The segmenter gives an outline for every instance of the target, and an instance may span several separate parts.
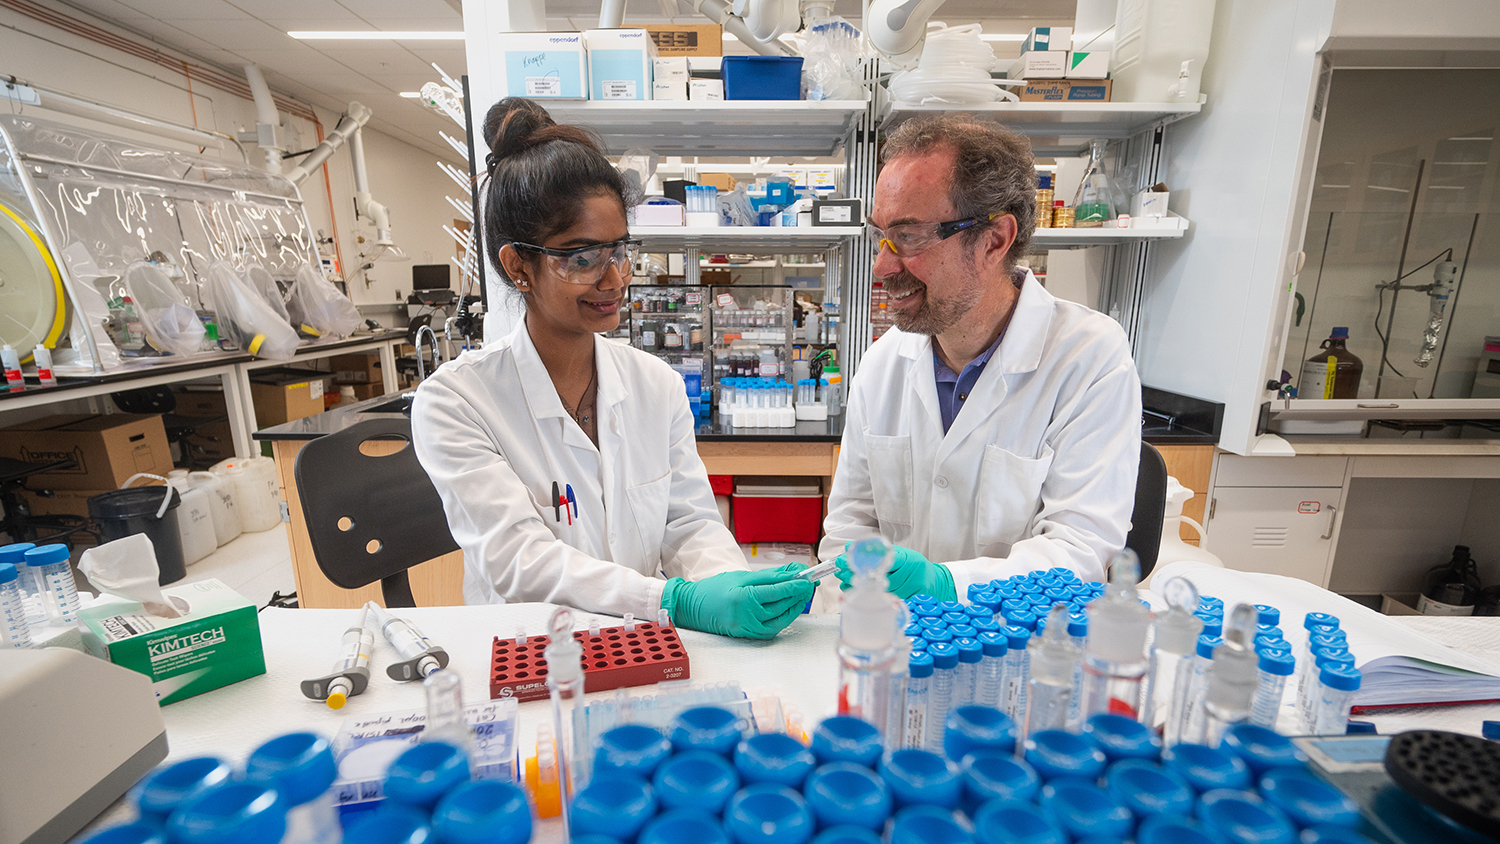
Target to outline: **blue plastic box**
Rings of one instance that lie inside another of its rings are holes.
[[[725,100],[801,100],[801,71],[804,59],[799,57],[744,56],[727,56],[722,58],[721,73],[723,79]]]

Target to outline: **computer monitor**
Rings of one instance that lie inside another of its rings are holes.
[[[434,265],[413,265],[412,269],[413,277],[413,290],[428,290],[451,289],[451,264],[436,264]]]

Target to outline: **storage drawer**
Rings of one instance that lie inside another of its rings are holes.
[[[1214,487],[1343,487],[1348,458],[1343,456],[1271,457],[1246,457],[1230,454],[1220,454]]]

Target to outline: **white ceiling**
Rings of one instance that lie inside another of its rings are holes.
[[[285,34],[290,30],[461,30],[461,0],[64,0],[67,4],[238,75],[246,62],[260,65],[272,88],[335,112],[342,112],[350,100],[357,100],[374,110],[373,126],[404,141],[447,158],[453,153],[437,136],[439,129],[451,129],[451,122],[399,94],[440,78],[430,65],[434,61],[455,78],[466,71],[463,41],[298,41]],[[1070,25],[1077,0],[948,0],[934,17],[953,23],[981,22],[985,32],[1016,33],[1038,25]],[[551,29],[585,29],[596,25],[600,0],[550,0],[547,5]],[[667,17],[662,6],[675,7],[678,0],[634,0],[627,6],[627,23],[703,22],[682,6],[680,14]],[[857,23],[861,0],[836,0],[835,12]],[[1019,54],[1018,44],[992,44],[1000,57]],[[748,52],[743,46],[726,43],[726,52]]]

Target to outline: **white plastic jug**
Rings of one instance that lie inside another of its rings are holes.
[[[210,507],[217,545],[222,546],[239,536],[243,529],[236,505],[233,484],[226,478],[209,471],[194,471],[187,475],[188,485],[208,492],[210,500]]]
[[[1167,496],[1162,536],[1156,567],[1159,569],[1170,563],[1185,560],[1199,561],[1220,567],[1224,566],[1222,560],[1206,549],[1191,545],[1182,540],[1179,526],[1185,522],[1196,530],[1202,543],[1206,534],[1201,524],[1183,514],[1183,504],[1194,495],[1194,491],[1181,484],[1176,478],[1169,476],[1167,480]]]
[[[279,487],[277,483],[274,460],[264,457],[230,459],[215,465],[214,470],[227,478],[232,482],[244,532],[256,532],[268,530],[281,522]]]
[[[1192,104],[1198,102],[1204,65],[1208,56],[1215,10],[1215,0],[1118,0],[1113,49],[1110,56],[1113,102],[1168,102]]]
[[[214,525],[210,495],[205,489],[191,487],[185,470],[172,470],[168,476],[168,483],[178,491],[181,501],[177,512],[179,531],[182,540],[184,563],[190,566],[212,553],[219,546]]]

